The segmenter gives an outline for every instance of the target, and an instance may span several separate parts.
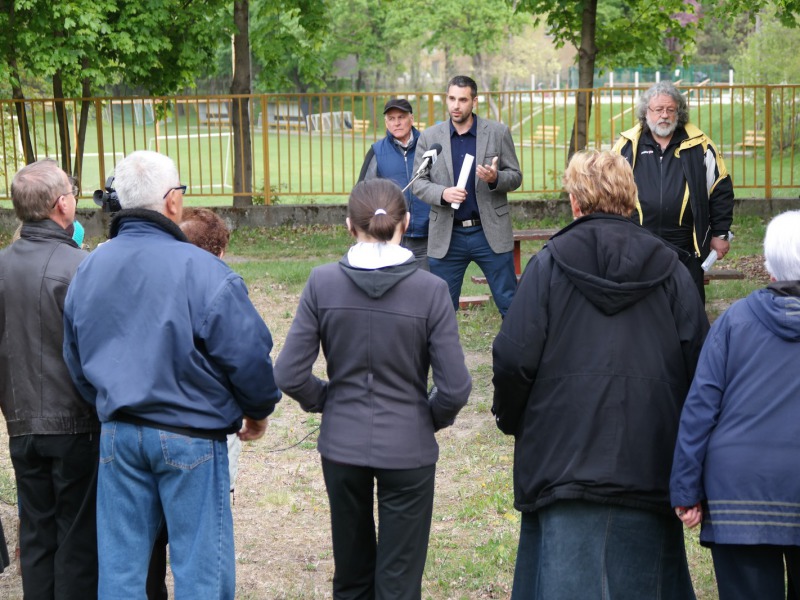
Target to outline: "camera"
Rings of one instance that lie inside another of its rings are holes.
[[[101,207],[103,212],[114,213],[120,211],[121,207],[116,190],[113,188],[114,176],[111,176],[107,179],[104,190],[94,190],[93,199],[96,204]]]

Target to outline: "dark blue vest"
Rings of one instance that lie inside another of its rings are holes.
[[[419,137],[419,130],[412,128],[412,139],[407,149],[404,153],[401,147],[394,142],[392,136],[387,132],[386,136],[372,145],[373,150],[377,164],[377,173],[379,177],[391,180],[398,185],[401,189],[405,187],[413,176],[416,144]],[[430,206],[413,195],[410,189],[405,192],[406,201],[410,216],[409,226],[405,235],[413,238],[428,237],[428,229]]]

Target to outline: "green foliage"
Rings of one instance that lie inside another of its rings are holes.
[[[225,0],[207,0],[203,2],[180,0],[73,0],[54,2],[47,0],[18,0],[14,4],[15,28],[6,27],[10,15],[4,12],[0,18],[0,47],[5,48],[4,67],[8,66],[9,50],[14,50],[21,70],[32,75],[48,78],[59,72],[63,76],[65,96],[80,96],[82,82],[86,79],[95,87],[102,87],[119,81],[124,76],[127,85],[140,85],[154,94],[165,94],[193,84],[195,74],[210,62],[218,43],[230,29]]]
[[[292,88],[305,93],[310,87],[321,87],[325,76],[331,69],[333,63],[322,59],[321,52],[325,36],[328,30],[329,22],[326,16],[326,7],[328,3],[315,0],[251,0],[250,37],[252,54],[264,67],[257,76],[256,87],[261,91],[285,91]]]
[[[717,65],[722,69],[732,68],[734,58],[739,51],[739,47],[753,31],[748,15],[742,14],[730,21],[714,16],[710,16],[702,21],[701,28],[697,33],[696,40],[696,52],[694,56],[695,67],[699,63],[711,65]]]
[[[800,1],[796,0],[725,0],[721,2],[717,0],[703,0],[703,10],[709,15],[730,22],[739,15],[746,15],[751,21],[755,22],[759,14],[766,9],[772,9],[779,20],[785,27],[796,27],[798,23],[798,16],[800,12]]]
[[[673,64],[681,58],[676,53],[686,54],[691,51],[697,24],[695,18],[676,19],[676,15],[693,11],[693,6],[683,0],[667,0],[657,3],[646,0],[610,0],[597,3],[595,44],[597,48],[596,64],[602,68],[612,68],[634,64],[654,67]],[[534,14],[536,23],[544,22],[558,47],[571,44],[577,51],[581,46],[584,10],[589,0],[520,0],[517,10]],[[664,43],[664,39],[671,39],[678,43],[671,46],[677,50],[672,50]]]
[[[800,61],[795,53],[786,51],[787,48],[796,48],[800,42],[800,29],[784,26],[774,8],[760,14],[760,24],[744,43],[739,54],[735,58],[733,62],[739,78],[748,84],[781,84],[800,80]]]

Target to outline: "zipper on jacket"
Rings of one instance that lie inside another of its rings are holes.
[[[409,215],[409,224],[407,229],[405,233],[408,234],[408,229],[412,228],[414,221],[414,216],[412,212],[412,207],[413,203],[407,198],[406,199],[407,208]],[[407,179],[411,180],[411,174],[408,168],[408,148],[404,148],[403,151],[404,165],[404,169],[406,173]],[[410,188],[407,192],[411,193]],[[413,139],[413,132],[412,134],[412,141]],[[413,164],[412,166],[412,172],[413,170]],[[405,192],[404,195],[405,198]]]

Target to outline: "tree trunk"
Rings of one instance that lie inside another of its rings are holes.
[[[597,0],[585,0],[582,16],[581,43],[578,51],[579,65],[579,89],[576,99],[576,114],[569,146],[568,162],[576,151],[585,149],[588,141],[588,125],[591,114],[592,104],[592,94],[594,70],[597,51],[596,44],[596,30]]]
[[[27,117],[27,109],[25,103],[25,97],[21,87],[21,83],[14,45],[9,43],[9,47],[5,48],[6,60],[9,71],[9,77],[12,89],[12,94],[19,132],[23,150],[23,158],[26,164],[30,164],[36,160]],[[9,27],[11,31],[15,31],[16,27],[15,21],[14,2],[7,2],[1,1],[0,9],[9,13]],[[16,170],[16,164],[13,169]]]
[[[88,123],[89,113],[92,106],[91,97],[91,84],[89,78],[84,78],[82,82],[82,89],[81,93],[82,97],[81,108],[78,129],[77,145],[75,151],[74,171],[73,176],[77,178],[80,183],[83,184],[82,173],[82,166],[85,147],[85,141]],[[88,63],[88,59],[83,59],[83,66],[86,70]]]
[[[71,155],[69,129],[69,124],[64,100],[63,85],[60,69],[53,76],[53,84],[54,106],[58,128],[62,164],[61,167],[67,173],[71,173]]]
[[[249,97],[234,97],[232,101],[232,120],[234,147],[234,192],[233,203],[234,207],[252,206],[253,202],[252,195],[252,179],[253,175],[252,156],[252,145],[250,125]],[[236,0],[234,4],[234,20],[235,30],[233,47],[234,55],[233,76],[230,90],[233,95],[249,95],[251,91],[249,30],[249,0]]]
[[[500,108],[495,98],[490,93],[490,88],[491,78],[487,71],[482,54],[478,52],[472,57],[475,69],[480,85],[480,90],[482,90],[488,102],[490,110],[494,120],[501,121],[502,117]]]

